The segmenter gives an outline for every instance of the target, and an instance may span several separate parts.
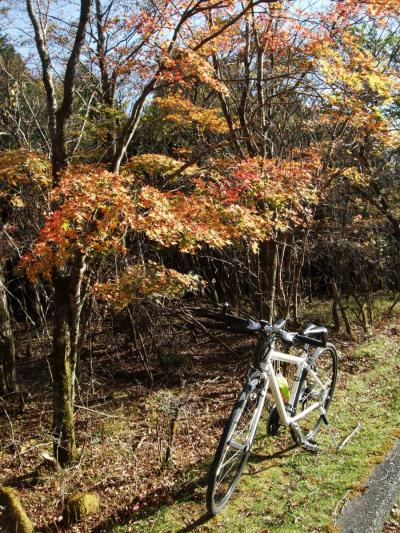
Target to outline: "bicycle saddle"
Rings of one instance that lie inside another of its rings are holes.
[[[326,346],[328,331],[326,327],[314,325],[315,324],[308,324],[305,328],[301,333],[301,337],[306,337],[310,339],[316,340],[320,342],[322,346]]]

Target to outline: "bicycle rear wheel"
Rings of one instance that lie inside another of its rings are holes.
[[[207,494],[207,509],[210,514],[215,515],[225,507],[233,493],[248,459],[263,405],[263,398],[260,394],[262,382],[262,375],[258,372],[250,377],[234,406],[226,424],[218,445],[214,459],[209,472],[209,478]]]
[[[336,350],[333,344],[327,342],[327,346],[323,348],[317,348],[310,358],[310,365],[324,386],[324,390],[312,377],[310,373],[300,384],[301,391],[297,407],[298,414],[314,402],[318,402],[321,394],[325,394],[325,399],[323,403],[323,408],[327,411],[331,403],[336,384],[338,364],[338,358]],[[297,422],[305,438],[309,440],[314,438],[320,428],[323,421],[320,410],[316,409],[304,418]],[[292,432],[292,437],[295,439]]]

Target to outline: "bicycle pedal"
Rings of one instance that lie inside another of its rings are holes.
[[[310,439],[311,440],[304,439],[302,443],[302,445],[304,449],[313,453],[317,453],[319,446],[316,442]]]

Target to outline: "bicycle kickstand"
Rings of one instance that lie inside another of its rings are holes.
[[[321,411],[322,419],[324,423],[327,427],[331,438],[334,444],[336,453],[340,451],[350,440],[361,428],[361,424],[360,423],[352,430],[348,436],[343,439],[340,443],[338,443],[332,428],[327,418],[325,409],[322,406],[320,409]]]
[[[339,451],[339,446],[336,439],[335,435],[331,426],[327,418],[325,409],[321,406],[320,408],[323,422],[327,427],[331,438],[335,447],[337,453],[338,449]]]

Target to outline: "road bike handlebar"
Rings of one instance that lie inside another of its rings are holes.
[[[258,334],[263,332],[279,337],[285,344],[290,345],[298,344],[303,345],[309,344],[315,346],[325,346],[326,342],[327,332],[326,328],[320,328],[314,325],[310,325],[302,332],[288,332],[283,329],[287,320],[279,320],[272,325],[263,320],[258,321],[253,319],[241,317],[227,313],[227,306],[224,306],[223,313],[202,309],[195,309],[194,312],[199,316],[217,321],[206,324],[202,324],[212,328],[220,329],[235,333],[250,335]]]

